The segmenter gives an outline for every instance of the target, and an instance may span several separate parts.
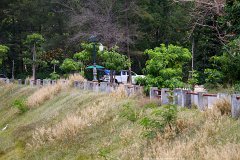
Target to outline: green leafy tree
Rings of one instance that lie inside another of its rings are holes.
[[[53,72],[56,73],[56,67],[59,63],[59,61],[54,59],[54,60],[51,61],[51,64],[53,64],[54,70]]]
[[[191,71],[191,74],[188,76],[192,76],[188,79],[188,84],[190,84],[191,85],[191,89],[194,90],[194,86],[199,82],[198,78],[199,80],[199,73],[195,70]]]
[[[0,65],[2,65],[3,61],[6,59],[8,51],[9,51],[9,47],[8,47],[4,45],[0,45]]]
[[[74,54],[74,58],[78,60],[78,61],[81,65],[81,73],[84,74],[84,69],[87,65],[91,65],[93,62],[93,43],[81,43],[81,45],[82,51],[78,52],[79,53]],[[99,62],[100,60],[99,61],[100,56],[98,52],[96,54],[98,55],[95,57],[99,58],[95,61]]]
[[[232,84],[236,83],[240,78],[240,38],[235,38],[237,39],[233,40],[225,46],[223,54],[218,56],[213,56],[211,59],[212,64],[216,74],[214,74],[215,76],[213,77],[220,77],[218,78],[217,79],[217,84],[220,80],[221,77],[221,82],[223,79],[223,82],[227,83]]]
[[[183,85],[182,79],[183,71],[183,65],[188,62],[191,58],[191,54],[187,48],[183,48],[179,46],[175,46],[171,44],[168,47],[163,44],[161,44],[161,46],[154,49],[150,49],[145,51],[145,55],[146,53],[149,57],[149,59],[146,63],[146,67],[144,70],[146,74],[146,77],[142,80],[140,80],[143,84],[149,87],[150,86],[156,86],[160,88],[164,87],[171,88],[178,87],[182,87]]]
[[[91,43],[81,43],[81,45],[82,51],[79,52],[74,55],[74,59],[75,58],[81,62],[81,64],[82,62],[84,66],[86,66],[92,63],[93,46],[93,44]]]
[[[66,72],[72,72],[76,71],[80,69],[81,65],[79,62],[76,62],[72,59],[66,58],[68,59],[65,59],[60,67],[60,69],[61,69]]]
[[[35,33],[34,34],[28,35],[26,39],[25,44],[27,45],[28,49],[26,53],[31,53],[32,57],[31,59],[29,58],[25,58],[24,60],[26,64],[31,64],[32,66],[32,76],[35,81],[36,77],[36,69],[37,65],[43,65],[47,63],[43,61],[39,58],[42,56],[43,52],[42,46],[45,40],[41,34]]]
[[[128,57],[117,52],[117,47],[113,47],[110,51],[106,50],[101,54],[101,56],[103,60],[103,65],[107,68],[111,70],[110,75],[110,82],[115,82],[114,79],[115,79],[114,76],[113,71],[117,71],[117,72],[124,69],[128,69],[128,68],[131,64],[131,63],[128,58]]]
[[[55,59],[54,58],[51,62],[52,66],[53,64],[54,71],[50,74],[50,78],[55,80],[60,78],[60,75],[56,73],[56,65],[60,64],[59,63],[59,61]]]
[[[207,68],[209,69],[205,69],[204,73],[206,76],[206,83],[214,84],[218,84],[218,83],[222,82],[223,74],[219,71],[215,69],[211,69]]]

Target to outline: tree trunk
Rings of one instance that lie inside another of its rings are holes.
[[[14,73],[15,63],[13,59],[12,64],[12,78],[14,81]]]
[[[110,70],[110,82],[112,85],[113,81],[113,70]]]
[[[32,76],[34,81],[36,78],[36,51],[35,42],[32,50],[33,56],[32,72]]]
[[[126,31],[127,29],[126,34],[127,40],[126,38],[127,53],[129,61],[131,61],[130,53],[129,38],[129,22],[128,17],[129,19],[128,14],[128,9],[129,3],[128,5],[128,0],[125,0],[125,7],[126,11],[125,13],[126,27]],[[129,72],[128,83],[132,84],[132,80],[131,69],[131,63],[128,69],[129,69]]]
[[[194,37],[192,37],[192,74],[194,70],[194,56],[195,42]]]

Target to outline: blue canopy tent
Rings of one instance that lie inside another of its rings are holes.
[[[96,65],[96,68],[99,69],[104,69],[105,67],[98,65]],[[93,65],[91,66],[86,67],[86,69],[93,69],[95,67]]]

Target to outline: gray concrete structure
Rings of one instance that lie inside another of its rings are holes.
[[[52,80],[52,85],[56,85],[57,83],[57,81],[56,80]]]
[[[25,79],[24,84],[27,85],[29,84],[29,80],[27,79]]]
[[[99,92],[99,83],[98,82],[94,82],[92,83],[93,87],[93,91],[95,92]]]
[[[184,107],[191,108],[192,104],[191,94],[188,94],[192,91],[190,90],[182,90],[182,102],[181,106]]]
[[[208,101],[208,99],[206,96],[202,96],[207,93],[205,92],[198,92],[198,108],[202,111],[204,111],[207,107],[208,103],[207,105]]]
[[[161,103],[164,104],[169,104],[170,100],[169,102],[170,95],[169,91],[171,91],[167,88],[162,88],[161,91]]]
[[[79,88],[79,81],[74,81],[74,88]]]
[[[10,83],[10,79],[7,78],[6,81],[7,85],[8,84]]]
[[[159,97],[157,96],[158,94],[157,95],[158,89],[157,87],[150,87],[150,91],[149,96],[150,94],[150,99],[155,99]]]
[[[47,86],[48,84],[48,80],[47,79],[43,79],[43,86]]]
[[[87,85],[88,87],[88,82],[86,80],[83,85],[84,85],[84,88],[82,89],[87,90],[88,89]]]
[[[35,80],[30,80],[30,86],[33,87],[35,83]]]
[[[131,96],[134,95],[134,86],[132,85],[124,85],[125,91],[127,96]]]
[[[111,93],[112,90],[111,85],[108,81],[107,83],[106,93],[107,91],[107,93]]]
[[[233,118],[239,118],[240,116],[240,94],[233,94],[231,97],[231,113]]]
[[[79,89],[83,90],[84,88],[84,82],[79,82],[78,87]]]
[[[173,104],[180,106],[182,106],[183,100],[182,89],[175,89],[173,92]]]
[[[88,81],[88,85],[86,86],[88,86],[88,90],[89,90],[93,91],[94,83],[90,81]]]
[[[41,79],[37,79],[36,85],[39,86],[41,86]]]
[[[18,79],[18,84],[21,85],[22,85],[22,79]]]
[[[100,91],[102,92],[106,92],[107,90],[108,85],[107,82],[100,82]]]

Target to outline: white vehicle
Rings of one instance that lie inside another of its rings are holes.
[[[0,81],[6,81],[7,77],[3,74],[0,74]]]
[[[128,82],[129,74],[128,70],[121,70],[120,72],[115,75],[116,76],[112,78],[115,78],[115,83],[121,83],[126,84]],[[144,75],[137,75],[135,72],[131,71],[132,79],[132,84],[136,84],[136,78],[139,77],[144,77]],[[110,75],[104,75],[103,81],[111,82],[110,81]]]

